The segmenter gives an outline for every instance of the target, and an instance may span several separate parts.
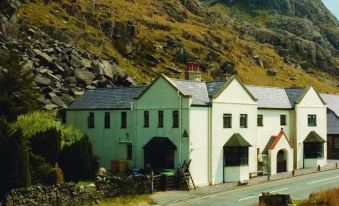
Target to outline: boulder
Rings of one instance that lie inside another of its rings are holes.
[[[90,85],[94,79],[95,77],[95,75],[93,73],[86,70],[85,70],[78,68],[76,69],[75,69],[74,73],[76,78],[80,81],[88,85]]]
[[[275,69],[271,68],[272,69],[267,70],[267,75],[270,76],[276,76],[277,72]]]
[[[55,95],[56,96],[51,97],[51,99],[50,99],[53,104],[54,102],[54,104],[59,106],[65,108],[67,107],[65,103],[63,102],[59,96]]]
[[[41,76],[43,75],[38,74],[38,76],[37,74],[34,81],[38,84],[43,86],[47,86],[51,84],[51,80],[48,78]]]
[[[33,49],[33,50],[35,53],[37,57],[37,58],[46,63],[49,64],[53,63],[53,58],[51,57],[47,54],[43,52],[42,52],[38,49]]]

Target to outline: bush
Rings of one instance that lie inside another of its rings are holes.
[[[64,176],[66,181],[73,181],[77,182],[80,180],[88,180],[94,178],[99,167],[99,163],[93,153],[92,145],[87,135],[84,135],[81,139],[76,141],[70,145],[65,145],[59,157],[59,165],[64,172]]]
[[[64,179],[62,171],[59,167],[56,167],[51,169],[49,175],[48,174],[48,179],[47,183],[50,185],[60,184],[64,182]]]
[[[55,165],[58,159],[58,157],[61,151],[61,132],[54,128],[51,128],[46,131],[37,133],[31,137],[31,148],[33,153],[42,157],[46,159],[51,165]]]
[[[32,184],[36,185],[37,184],[46,184],[47,182],[48,175],[50,171],[52,166],[42,157],[31,152],[30,151],[30,156],[29,156],[31,179]]]
[[[63,125],[61,121],[59,120],[54,112],[40,111],[34,111],[34,112],[19,116],[16,122],[11,126],[15,129],[20,129],[25,132],[23,133],[25,137],[29,138],[38,133],[45,132],[53,128],[60,132],[63,141],[69,143],[81,138],[81,132],[77,129],[71,126],[67,126]]]

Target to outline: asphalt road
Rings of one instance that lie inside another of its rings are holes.
[[[258,199],[262,192],[272,192],[286,194],[290,194],[293,199],[304,199],[308,198],[310,193],[320,191],[326,189],[335,187],[339,187],[339,170],[333,170],[329,171],[317,173],[296,177],[273,181],[255,185],[247,186],[213,194],[203,195],[187,197],[181,201],[179,197],[176,201],[165,205],[169,205],[173,206],[175,205],[186,206],[204,206],[208,205],[213,206],[223,205],[236,206],[252,206],[258,203]]]

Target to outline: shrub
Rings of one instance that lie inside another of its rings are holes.
[[[65,142],[70,143],[80,138],[82,133],[77,129],[71,126],[67,126],[63,125],[61,121],[59,120],[54,112],[42,111],[35,111],[33,112],[19,116],[16,122],[11,126],[15,129],[20,129],[24,131],[24,136],[29,138],[38,133],[45,132],[50,129],[54,128],[61,133],[62,140]]]
[[[7,177],[10,182],[10,188],[21,187],[26,187],[30,185],[31,183],[31,178],[29,168],[29,158],[27,145],[25,139],[22,135],[20,131],[16,131],[16,132],[11,135],[10,134],[9,145],[8,161],[9,165],[9,173]]]
[[[55,167],[51,169],[48,176],[48,181],[46,182],[50,185],[60,184],[63,183],[64,179],[62,171],[59,167]]]
[[[58,159],[58,157],[61,151],[61,132],[54,128],[51,128],[47,130],[46,131],[37,133],[31,137],[30,141],[31,143],[31,148],[33,153],[42,157],[46,159],[51,165],[55,165]]]
[[[69,145],[65,145],[59,157],[59,164],[64,173],[65,179],[67,181],[73,181],[77,182],[80,180],[84,180],[93,179],[95,176],[99,166],[97,159],[93,153],[92,145],[87,135],[85,135],[80,139]]]
[[[29,159],[30,165],[31,181],[33,185],[38,184],[46,184],[47,182],[48,175],[50,171],[52,166],[42,157],[31,152],[30,153]]]

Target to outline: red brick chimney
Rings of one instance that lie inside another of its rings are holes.
[[[189,61],[191,62],[187,62],[187,69],[185,73],[185,78],[186,80],[197,81],[201,81],[201,74],[199,64],[196,62],[195,62]]]

